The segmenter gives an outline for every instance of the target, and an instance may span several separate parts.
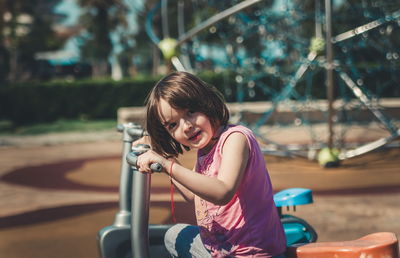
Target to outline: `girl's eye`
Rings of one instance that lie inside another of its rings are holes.
[[[195,111],[193,110],[188,110],[188,114],[190,115],[195,113]]]
[[[168,130],[172,130],[174,127],[175,129],[176,123],[171,123],[169,124],[168,125]]]

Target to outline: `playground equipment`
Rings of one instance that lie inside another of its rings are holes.
[[[133,141],[144,134],[143,129],[134,124],[118,125],[118,130],[123,133],[123,146],[121,164],[120,197],[119,208],[113,224],[102,229],[98,233],[97,237],[101,258],[127,258],[131,257],[140,258],[155,257],[159,258],[170,257],[164,246],[164,235],[171,225],[149,225],[150,184],[151,175],[147,173],[141,173],[135,169],[137,156],[147,149],[143,146],[138,146],[131,151]],[[287,254],[288,258],[303,257],[341,258],[378,257],[399,258],[398,241],[395,234],[387,232],[374,233],[353,241],[315,243],[317,236],[316,232],[307,222],[300,218],[282,213],[283,207],[295,207],[313,202],[311,189],[292,188],[284,190],[275,194],[274,199],[279,212],[287,240],[288,249]],[[151,168],[156,171],[161,171],[159,165],[153,163]]]
[[[115,219],[113,224],[100,230],[97,237],[101,258],[149,257],[150,254],[153,257],[169,257],[164,247],[164,235],[169,227],[168,225],[148,225],[149,211],[149,197],[150,177],[141,173],[133,172],[131,167],[128,163],[126,157],[131,151],[133,141],[143,136],[143,129],[136,125],[133,124],[119,125],[117,129],[123,134],[122,140],[123,142],[119,191],[119,210],[115,216]],[[148,247],[151,246],[151,253]]]
[[[326,0],[323,8],[322,0],[296,1],[271,1],[251,0],[227,2],[215,1],[176,1],[162,0],[147,13],[146,30],[151,40],[161,48],[177,69],[196,72],[202,69],[225,70],[233,71],[234,82],[224,88],[227,99],[241,103],[252,100],[271,102],[255,114],[244,105],[232,116],[239,122],[251,127],[263,143],[263,150],[267,153],[301,156],[317,160],[319,151],[324,148],[339,149],[337,160],[343,160],[361,155],[391,143],[400,136],[399,118],[389,112],[386,100],[380,97],[389,89],[395,89],[400,81],[398,70],[400,63],[400,3],[389,1],[335,1],[331,7],[331,0]],[[302,136],[303,142],[283,141],[280,132]],[[153,28],[153,22],[159,13],[162,20],[160,31],[162,37],[157,36]],[[168,28],[173,22],[179,28],[176,36]],[[309,31],[314,22],[315,32]],[[184,13],[193,13],[189,18]],[[185,28],[185,24],[190,24],[191,28]],[[174,44],[164,44],[167,40]],[[332,16],[334,25],[332,29]]]
[[[148,149],[143,145],[134,147],[131,152],[133,140],[140,138],[143,134],[143,130],[137,125],[131,124],[119,125],[117,130],[123,133],[123,147],[121,165],[119,200],[119,210],[115,216],[115,219],[113,224],[102,229],[98,232],[97,238],[100,252],[102,258],[111,258],[134,257],[140,258],[153,257],[170,257],[164,246],[164,235],[171,225],[149,225],[150,184],[151,178],[151,174],[138,172],[135,167],[136,163],[136,157]],[[293,215],[283,214],[282,209],[289,206],[295,208],[295,206],[309,204],[313,202],[311,190],[296,188],[294,189],[287,189],[275,194],[274,199],[281,218],[287,239],[287,245],[316,242],[317,238],[317,234],[313,228],[304,220]],[[151,168],[155,171],[160,171],[160,167],[156,164],[152,164]]]
[[[329,242],[315,243],[299,246],[296,245],[289,247],[286,254],[288,258],[307,258],[312,257],[319,258],[336,257],[341,258],[354,257],[387,257],[398,258],[399,256],[398,240],[395,233],[385,232],[376,233],[370,234],[356,240],[339,242]]]

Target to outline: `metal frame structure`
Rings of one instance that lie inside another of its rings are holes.
[[[325,62],[319,63],[326,71],[328,113],[327,122],[329,136],[326,145],[331,149],[335,147],[334,138],[334,117],[336,111],[333,106],[335,85],[333,79],[335,71],[338,71],[339,77],[353,93],[356,98],[371,112],[386,129],[390,135],[369,143],[348,150],[344,148],[339,157],[342,160],[360,155],[381,147],[398,138],[400,134],[400,129],[396,127],[384,113],[372,104],[371,100],[353,80],[340,67],[334,59],[333,45],[379,27],[400,17],[400,10],[391,14],[335,36],[332,35],[332,0],[325,0],[325,35],[326,51]],[[176,46],[186,48],[185,43],[190,40],[201,32],[217,23],[254,5],[261,2],[261,0],[245,0],[201,22],[186,32],[184,32],[183,23],[183,2],[178,0],[178,25],[179,35]],[[277,109],[279,103],[288,98],[292,93],[300,80],[315,60],[318,54],[311,51],[304,60],[293,76],[278,95],[272,100],[272,107],[264,112],[261,117],[254,125],[250,126],[257,133],[258,129],[266,122]],[[152,20],[157,10],[161,8],[164,38],[169,37],[168,26],[168,19],[167,0],[161,0],[148,14],[146,21],[146,31],[155,45],[161,42],[152,30]],[[192,70],[186,56],[182,55],[183,62],[176,56],[172,57],[171,61],[177,70]],[[280,150],[291,155],[309,156],[300,153],[281,144],[274,144]],[[320,16],[319,7],[315,14],[316,22],[316,37],[322,36],[322,26],[319,20]],[[320,6],[322,0],[315,0],[316,7]],[[258,134],[261,138],[265,139],[259,132]],[[270,145],[271,141],[266,140]]]

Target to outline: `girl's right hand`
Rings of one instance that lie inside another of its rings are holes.
[[[167,172],[165,167],[169,161],[160,155],[155,152],[151,150],[148,150],[148,151],[138,156],[137,165],[138,169],[140,172],[144,172],[151,173],[152,171],[150,167],[151,164],[156,163],[160,164],[163,168],[162,172]]]

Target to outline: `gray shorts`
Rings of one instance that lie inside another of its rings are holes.
[[[198,227],[193,225],[185,224],[177,224],[173,226],[166,232],[164,240],[166,249],[168,250],[172,257],[184,257],[182,258],[190,257],[207,258],[211,258],[209,251],[205,248],[201,240]]]
[[[188,257],[205,258],[210,258],[212,257],[209,251],[206,249],[201,240],[198,226],[191,225],[187,224],[177,224],[173,226],[166,232],[164,240],[166,248],[172,257],[180,257],[184,258]],[[285,258],[285,254],[283,254],[272,257],[275,258]]]

